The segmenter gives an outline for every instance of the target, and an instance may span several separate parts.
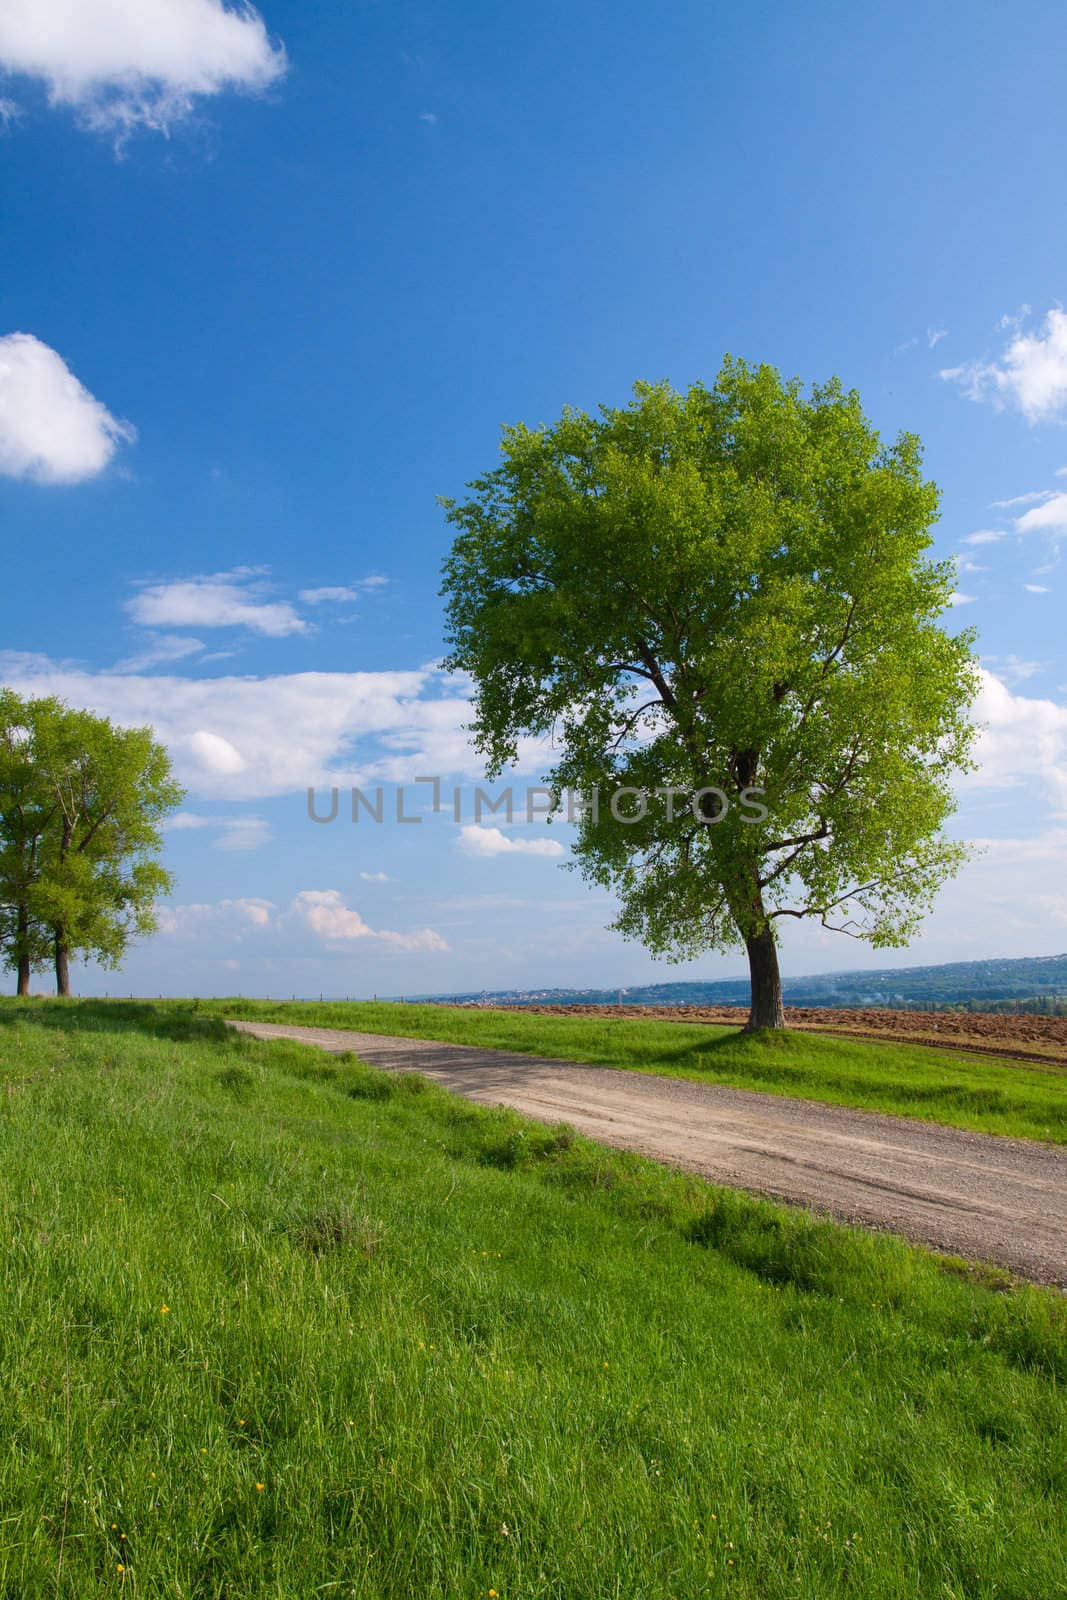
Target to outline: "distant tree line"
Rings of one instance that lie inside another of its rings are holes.
[[[1004,958],[921,967],[832,973],[784,980],[784,1001],[793,1007],[1024,1014],[1054,1016],[1067,1015],[1067,954],[1046,957]],[[654,984],[575,989],[547,988],[470,993],[441,997],[463,1002],[484,1001],[507,1004],[603,1004],[668,1006],[741,1006],[748,1000],[748,984],[741,980],[704,979]]]
[[[180,802],[184,792],[172,776],[169,757],[147,727],[128,729],[52,698],[21,698],[9,690],[0,690],[0,949],[5,967],[17,973],[17,993],[29,995],[32,972],[53,965],[58,995],[69,995],[71,959],[93,959],[110,968],[119,964],[131,938],[155,930],[155,901],[172,887],[172,877],[158,862],[162,821]]]
[[[1013,998],[994,1000],[975,998],[962,1002],[945,1004],[937,1009],[949,1011],[971,1013],[1021,1014],[1061,1017],[1067,1016],[1067,993],[1056,996],[1047,994],[1025,998]]]

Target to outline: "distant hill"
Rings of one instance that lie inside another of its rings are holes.
[[[877,1007],[917,1009],[1017,1010],[1063,1014],[1067,1011],[1067,953],[1051,957],[988,960],[899,969],[834,973],[783,980],[786,1004],[805,1007]],[[553,1004],[620,1004],[666,1006],[748,1005],[748,979],[714,981],[693,981],[613,988],[481,991],[426,997],[441,1002],[516,1005]]]

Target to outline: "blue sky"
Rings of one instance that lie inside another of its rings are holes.
[[[1058,6],[951,5],[859,13],[851,6],[438,5],[280,3],[241,16],[205,0],[0,0],[0,510],[5,538],[1,677],[160,730],[190,791],[165,853],[180,882],[156,938],[132,951],[121,976],[79,970],[81,991],[403,993],[527,984],[619,983],[742,970],[737,953],[670,968],[604,930],[611,904],[565,870],[566,830],[482,827],[431,815],[415,826],[308,822],[307,784],[404,781],[431,770],[472,789],[480,769],[463,736],[464,691],[432,668],[442,649],[438,574],[449,536],[435,501],[492,463],[502,422],[553,420],[564,405],[623,404],[635,378],[712,379],[725,350],[813,381],[840,374],[885,434],[917,430],[944,496],[938,551],[960,557],[958,620],[978,627],[984,664],[982,769],[963,791],[959,831],[988,844],[898,963],[1048,952],[1067,946],[1067,666],[1059,544],[1067,534],[1067,228],[1060,194],[1067,146],[1066,29]],[[886,963],[866,947],[805,927],[786,935],[788,972]]]

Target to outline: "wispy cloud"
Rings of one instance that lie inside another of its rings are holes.
[[[230,851],[253,851],[274,840],[273,832],[267,819],[253,814],[239,814],[228,816],[211,816],[181,811],[169,818],[165,826],[168,831],[215,830],[218,836],[214,841],[215,848]]]
[[[366,594],[386,586],[390,580],[382,575],[374,575],[350,584],[307,588],[299,591],[299,599],[307,604],[316,605],[327,603],[347,603],[359,600]]]
[[[32,335],[16,332],[0,338],[0,475],[28,479],[45,484],[73,484],[99,475],[108,466],[121,442],[133,442],[137,433],[130,423],[117,419],[83,386],[57,352]]]
[[[1045,663],[1028,660],[1012,654],[1006,656],[991,655],[982,658],[1002,681],[1013,686],[1040,674],[1045,668]]]
[[[261,934],[275,925],[278,909],[274,902],[258,897],[224,898],[218,902],[165,905],[158,911],[158,930],[160,934],[181,940],[200,941],[209,937],[240,943],[250,936]]]
[[[193,637],[187,636],[162,634],[149,639],[141,650],[115,664],[111,670],[117,673],[137,673],[158,665],[171,664],[201,653],[205,648],[203,642]]]
[[[1042,501],[1050,497],[1054,491],[1048,490],[1034,490],[1006,499],[992,502],[993,507],[1000,509],[1009,509],[1021,505],[1026,505]]]

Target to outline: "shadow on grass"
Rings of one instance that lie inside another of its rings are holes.
[[[7,999],[0,1003],[0,1026],[33,1025],[69,1033],[135,1034],[169,1041],[211,1043],[226,1045],[236,1037],[222,1019],[197,1013],[195,1002],[172,1001],[168,1002],[36,999],[28,1000]]]

